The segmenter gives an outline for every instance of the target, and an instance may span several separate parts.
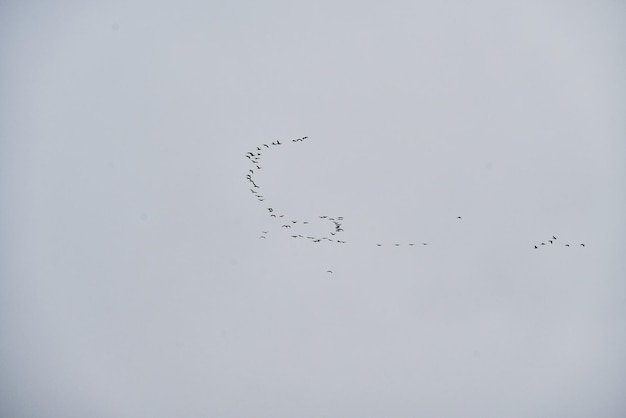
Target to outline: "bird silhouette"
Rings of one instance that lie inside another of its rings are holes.
[[[552,238],[555,240],[558,238],[554,236]]]
[[[462,219],[461,216],[457,216],[457,219]]]
[[[330,274],[334,273],[330,270],[327,270],[327,273],[332,273]]]
[[[282,225],[283,228],[291,228],[291,226],[289,225]]]
[[[570,247],[570,244],[565,244],[566,247]]]
[[[409,243],[409,246],[413,246],[416,244],[412,243]]]
[[[553,240],[547,240],[552,244],[553,244]]]
[[[377,244],[376,245],[380,247],[381,246],[383,245],[379,243]]]
[[[270,147],[266,144],[262,144],[266,147],[268,148]]]
[[[543,241],[541,244],[542,245],[546,245]]]
[[[585,244],[583,243],[581,243],[580,246],[585,247]]]
[[[537,245],[534,245],[534,248],[537,249],[538,248]]]

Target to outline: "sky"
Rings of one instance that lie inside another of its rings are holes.
[[[433,2],[316,1],[42,1],[0,2],[0,417],[202,417],[623,417],[626,413],[626,216],[626,82],[625,3],[617,1]],[[252,165],[248,152],[262,153]]]

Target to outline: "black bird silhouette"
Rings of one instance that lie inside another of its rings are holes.
[[[551,237],[555,240],[557,239],[555,236]]]
[[[581,243],[580,246],[585,247],[585,244],[583,243]]]
[[[298,222],[295,220],[290,221],[295,224],[296,223]]]
[[[304,221],[303,224],[308,224],[309,222],[308,221]]]
[[[260,151],[261,151],[261,148],[257,147],[257,150]]]
[[[458,219],[462,219],[461,216],[457,216]]]
[[[552,244],[553,244],[553,240],[547,240]]]
[[[429,244],[425,242],[423,243],[421,244],[423,245],[427,245]]]
[[[291,228],[291,226],[289,225],[282,225],[283,228]]]
[[[543,241],[541,244],[542,245],[546,245]]]
[[[396,243],[395,246],[399,246],[401,244]]]
[[[268,208],[269,213],[270,212],[273,212],[273,208]]]
[[[276,215],[274,214],[269,215],[276,218]]]
[[[536,250],[538,248],[536,244],[534,247]]]
[[[279,140],[277,140],[277,145],[280,145],[281,144]]]
[[[376,245],[380,247],[381,246],[383,245],[379,243],[377,244]]]
[[[570,247],[570,245],[569,244],[565,244],[566,247]]]
[[[330,274],[334,273],[330,270],[327,270],[327,273],[332,273]]]
[[[268,148],[270,147],[266,144],[262,144],[266,147]]]
[[[256,164],[257,169],[261,169],[261,167],[257,165]]]
[[[409,243],[409,246],[413,246],[416,244],[412,243]]]

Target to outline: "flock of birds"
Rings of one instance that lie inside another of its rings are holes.
[[[323,236],[314,235],[306,232],[306,225],[312,224],[310,220],[303,221],[286,218],[285,214],[281,213],[274,208],[268,206],[266,209],[269,216],[279,222],[281,229],[292,231],[291,238],[298,239],[304,239],[314,243],[327,242],[337,244],[346,244],[347,241],[340,239],[344,230],[342,227],[343,217],[337,216],[319,215],[318,219],[332,226],[328,232]],[[264,152],[268,151],[275,147],[285,145],[279,139],[269,144],[264,143],[258,146],[252,151],[248,151],[245,156],[253,166],[245,177],[251,185],[250,191],[259,202],[265,202],[265,198],[260,192],[261,188],[254,179],[254,175],[264,167],[261,164],[261,158]],[[308,141],[309,137],[305,136],[300,138],[292,139],[291,143],[303,142]],[[391,244],[395,247],[406,245],[413,247],[417,245],[414,241],[407,244],[395,243]],[[266,239],[269,231],[262,231],[259,239]],[[546,242],[542,242],[533,246],[535,250],[543,246],[547,246]],[[546,241],[551,245],[558,239],[552,234],[552,238]],[[421,246],[428,246],[429,242],[421,242]],[[384,243],[376,243],[376,247],[382,247]],[[462,216],[457,216],[458,221],[462,219]],[[564,247],[571,247],[568,242]],[[298,232],[303,233],[296,233],[295,228],[299,228]],[[581,243],[580,246],[585,247],[585,243]],[[329,269],[328,273],[333,273]]]
[[[545,246],[547,245],[546,242],[541,242],[540,244],[536,244],[534,245],[534,249],[538,249],[541,246]],[[553,239],[548,239],[547,242],[549,242],[550,245],[552,245],[555,243],[553,242],[557,240],[557,237],[553,235],[552,238]],[[570,247],[570,245],[571,244],[567,243],[563,245],[566,247]],[[585,247],[585,244],[584,243],[580,243],[579,246],[584,247]]]

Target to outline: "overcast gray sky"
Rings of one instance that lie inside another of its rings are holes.
[[[3,1],[0,10],[0,417],[626,417],[626,189],[626,56],[625,3],[620,1],[476,1],[472,2],[36,1]],[[244,155],[263,148],[257,170]],[[264,201],[253,196],[245,174],[251,174]],[[341,217],[341,231],[329,235],[336,227],[320,216]],[[314,242],[306,236],[344,240]]]

